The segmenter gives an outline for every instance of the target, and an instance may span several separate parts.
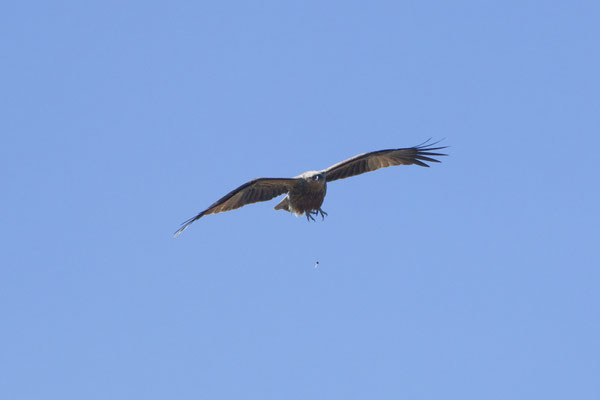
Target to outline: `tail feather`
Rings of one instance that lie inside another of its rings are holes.
[[[289,201],[287,197],[285,197],[281,202],[274,207],[275,210],[281,210],[290,211],[289,206]]]

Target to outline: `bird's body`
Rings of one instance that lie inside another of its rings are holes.
[[[307,219],[314,220],[314,216],[319,215],[323,218],[328,214],[321,209],[327,190],[327,182],[342,179],[378,169],[396,165],[409,165],[414,164],[429,167],[424,161],[433,162],[440,162],[429,156],[445,156],[445,154],[431,152],[446,147],[433,147],[436,143],[427,146],[426,143],[408,148],[382,150],[361,154],[320,171],[308,171],[293,178],[258,178],[246,183],[224,196],[208,208],[189,220],[183,223],[182,227],[175,233],[175,237],[185,230],[191,223],[206,215],[237,209],[247,204],[269,200],[285,193],[286,197],[275,206],[275,210],[284,210],[299,215],[304,214]]]
[[[299,215],[305,214],[307,218],[312,218],[312,215],[318,212],[324,213],[321,209],[326,193],[327,188],[327,184],[323,174],[318,171],[309,171],[295,177],[296,181],[284,199],[279,204],[275,206],[274,210],[284,210]]]

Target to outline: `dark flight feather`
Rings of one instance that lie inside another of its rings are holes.
[[[179,230],[174,233],[175,238],[182,233],[190,224],[206,215],[219,213],[236,209],[248,204],[270,200],[289,191],[295,182],[296,178],[258,178],[244,184],[232,191],[192,218],[184,222]]]
[[[393,149],[383,150],[360,154],[356,156],[336,164],[322,171],[327,182],[343,179],[390,166],[405,165],[409,165],[414,164],[425,167],[430,167],[423,161],[432,162],[438,162],[440,161],[427,156],[446,156],[447,154],[432,152],[438,150],[444,149],[448,146],[434,147],[438,142],[428,145],[427,146],[426,142],[420,145],[408,148]]]

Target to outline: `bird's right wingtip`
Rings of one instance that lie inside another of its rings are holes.
[[[201,217],[203,215],[202,213],[184,222],[180,228],[174,233],[173,238],[177,238],[181,233],[189,227],[189,225]]]
[[[187,227],[188,226],[185,226],[183,227],[178,230],[173,234],[173,238],[177,238]]]
[[[176,238],[191,225],[191,224],[205,215],[206,211],[204,211],[182,223],[182,226],[174,233],[173,238]]]

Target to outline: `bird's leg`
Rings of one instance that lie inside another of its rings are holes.
[[[327,213],[320,208],[315,212],[315,214],[320,213],[320,214],[322,218],[322,222],[324,219],[324,217],[328,215]]]
[[[307,220],[308,221],[313,220],[311,221],[315,221],[314,217],[311,215],[316,212],[312,211],[306,211],[305,213]]]

